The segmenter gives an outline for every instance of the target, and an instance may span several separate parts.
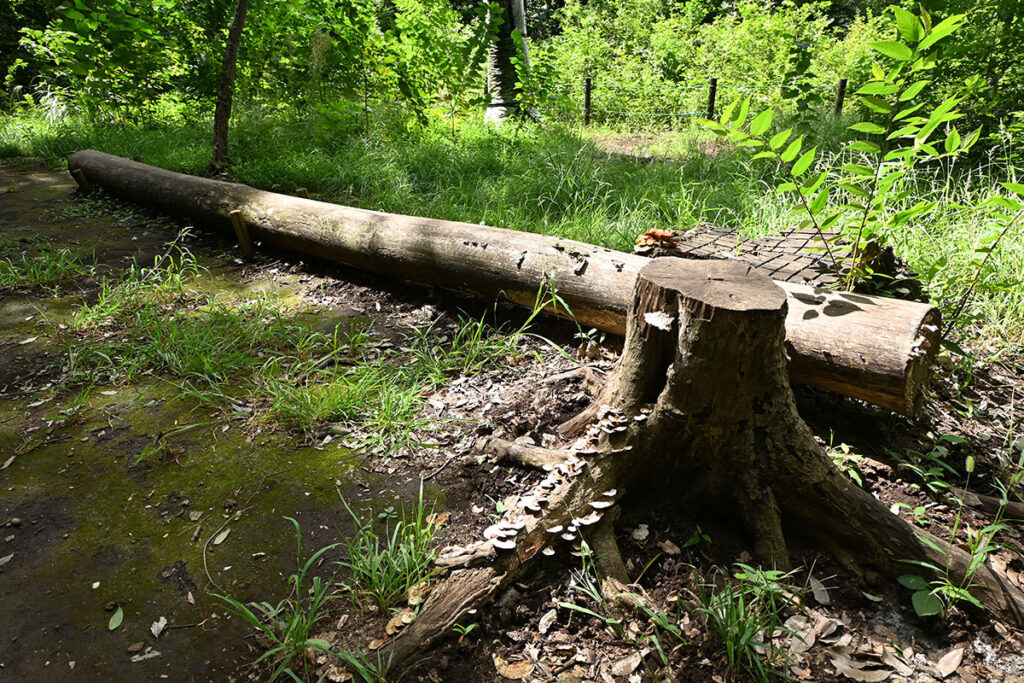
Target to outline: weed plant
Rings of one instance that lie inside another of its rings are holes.
[[[343,496],[341,501],[357,526],[353,535],[346,539],[349,558],[339,564],[349,570],[350,578],[347,586],[358,604],[371,604],[383,611],[399,603],[414,586],[429,579],[433,575],[432,564],[436,554],[433,541],[437,526],[431,514],[432,510],[424,503],[422,483],[416,503],[411,511],[403,509],[396,520],[386,515],[382,529],[378,520],[371,514],[361,517],[354,512]]]
[[[245,603],[233,596],[226,594],[219,586],[214,596],[223,601],[228,610],[255,628],[269,644],[265,652],[252,662],[253,668],[266,661],[272,669],[270,680],[276,680],[283,674],[299,682],[312,680],[313,666],[311,650],[332,654],[328,641],[313,637],[317,625],[328,615],[327,604],[335,598],[333,577],[327,580],[312,575],[311,571],[324,554],[335,548],[338,544],[327,546],[315,552],[303,564],[302,559],[301,528],[294,518],[286,518],[294,525],[297,539],[296,570],[288,579],[290,594],[278,603],[254,602]]]
[[[27,287],[38,287],[54,294],[64,285],[78,278],[92,275],[95,266],[85,264],[64,247],[53,250],[42,249],[31,256],[23,253],[18,257],[11,256],[0,258],[0,290]]]
[[[732,581],[724,580],[721,586],[703,582],[695,576],[697,589],[692,595],[699,603],[709,629],[721,642],[721,652],[731,670],[737,674],[744,672],[756,680],[767,681],[774,676],[786,676],[778,667],[786,661],[785,647],[776,640],[778,635],[792,634],[783,626],[787,611],[799,606],[800,602],[786,583],[795,572],[757,569],[738,562]]]

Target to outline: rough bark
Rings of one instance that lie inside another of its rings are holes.
[[[478,225],[374,212],[262,191],[242,185],[180,174],[90,150],[78,152],[69,157],[69,169],[113,194],[234,234],[229,213],[239,210],[253,242],[301,251],[358,268],[489,297],[501,297],[531,308],[535,304],[539,288],[553,284],[579,324],[622,335],[626,330],[626,314],[636,276],[651,259],[569,240]],[[915,414],[921,406],[928,373],[938,347],[939,312],[933,307],[913,302],[822,290],[789,283],[778,283],[787,293],[786,350],[792,360],[789,371],[791,380],[867,401],[902,414]],[[548,307],[551,312],[569,317],[567,309]]]
[[[250,0],[237,0],[232,21],[229,28],[218,88],[214,120],[213,152],[210,168],[213,172],[222,172],[228,166],[228,137],[234,88],[237,70],[237,58]]]
[[[839,561],[869,578],[898,576],[907,572],[906,560],[925,561],[946,569],[948,579],[957,585],[972,584],[971,593],[1000,618],[1018,627],[1024,625],[1024,594],[986,564],[970,575],[968,554],[910,525],[843,475],[814,440],[808,426],[798,417],[786,370],[785,338],[786,294],[766,277],[737,262],[664,259],[647,264],[637,278],[621,365],[605,404],[590,424],[585,441],[577,444],[537,487],[523,495],[500,523],[484,534],[491,537],[470,548],[448,549],[447,564],[489,562],[488,568],[463,570],[444,581],[411,627],[384,648],[399,665],[434,642],[467,612],[480,606],[516,577],[541,550],[561,540],[574,541],[590,527],[602,550],[604,571],[611,585],[621,585],[624,572],[604,513],[621,498],[623,487],[664,485],[682,499],[700,502],[701,507],[729,511],[745,530],[761,563],[783,569],[792,565],[786,539],[790,533],[829,549]],[[494,441],[484,444],[500,454],[509,444]]]

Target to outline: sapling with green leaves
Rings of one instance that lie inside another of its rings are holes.
[[[968,152],[980,136],[981,128],[963,136],[951,123],[963,116],[957,109],[964,96],[958,92],[930,108],[927,96],[930,72],[939,57],[938,43],[955,33],[963,21],[963,15],[953,15],[935,24],[926,9],[917,15],[899,6],[891,9],[899,40],[880,41],[870,44],[886,64],[872,64],[872,78],[856,91],[857,100],[871,114],[848,128],[865,137],[849,142],[841,158],[849,160],[838,168],[816,169],[817,146],[807,148],[805,137],[788,128],[769,136],[776,113],[770,108],[751,117],[749,98],[729,104],[718,121],[701,120],[709,129],[743,147],[758,148],[753,158],[775,159],[785,179],[776,190],[794,197],[793,213],[803,217],[798,227],[816,234],[833,270],[841,276],[843,288],[850,291],[859,282],[874,275],[868,255],[872,241],[879,240],[936,207],[938,202],[917,198],[908,177],[920,163],[935,163]],[[837,232],[851,245],[846,255],[839,255],[832,233]]]
[[[912,603],[916,613],[923,617],[939,615],[943,620],[960,603],[967,603],[981,609],[983,604],[970,591],[983,587],[974,581],[975,575],[991,554],[998,550],[1000,546],[995,540],[996,535],[1008,528],[1004,522],[1005,500],[997,512],[992,523],[976,530],[965,525],[966,547],[970,556],[970,562],[962,579],[956,581],[951,574],[949,563],[944,567],[926,561],[906,560],[908,564],[916,565],[924,568],[935,577],[930,580],[918,574],[908,574],[898,577],[899,583],[912,591]],[[964,500],[960,497],[957,512],[950,534],[950,547],[957,545],[957,536],[963,521]],[[973,456],[967,456],[965,466],[967,477],[966,488],[976,465]],[[925,536],[918,537],[935,550],[942,550]]]

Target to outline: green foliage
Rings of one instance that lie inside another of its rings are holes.
[[[311,576],[312,570],[324,555],[339,544],[327,546],[315,552],[303,564],[302,559],[301,529],[297,521],[291,517],[285,518],[294,525],[297,539],[296,570],[288,579],[290,591],[287,597],[275,604],[264,601],[245,603],[235,597],[222,592],[212,594],[223,601],[228,610],[255,628],[270,644],[266,651],[253,661],[251,666],[255,667],[265,662],[272,668],[269,680],[276,680],[283,675],[300,682],[311,680],[313,666],[306,652],[313,650],[332,654],[328,641],[313,637],[317,625],[328,615],[327,604],[338,596],[332,593],[333,579],[325,580],[318,576]],[[346,653],[355,662],[362,663],[359,658]]]
[[[833,447],[830,442],[830,446],[827,452],[829,456],[838,469],[853,480],[858,486],[863,487],[863,482],[859,468],[859,463],[863,460],[864,456],[853,451],[850,446],[844,443],[839,444]]]
[[[79,277],[90,276],[94,271],[94,267],[85,265],[66,248],[59,248],[55,250],[41,249],[31,256],[25,253],[20,254],[20,258],[8,257],[0,258],[0,290],[24,287],[39,287],[55,293],[63,286]]]
[[[911,449],[907,451],[905,455],[889,450],[889,454],[897,464],[898,469],[908,471],[914,474],[920,482],[930,493],[942,495],[952,488],[950,481],[951,475],[955,477],[959,474],[949,463],[949,450],[945,444],[963,443],[963,439],[954,435],[941,435],[929,451],[923,452]]]
[[[174,45],[158,22],[155,7],[146,12],[136,4],[120,0],[109,0],[98,4],[92,1],[76,0],[71,4],[59,6],[55,19],[44,29],[24,28],[23,44],[37,60],[48,63],[47,84],[51,95],[59,99],[73,99],[87,111],[124,116],[147,110],[151,102],[170,88],[173,79],[185,72]],[[181,13],[175,12],[174,18],[182,17]]]
[[[720,640],[721,648],[719,654],[723,655],[730,669],[736,673],[744,672],[755,680],[767,681],[774,675],[785,675],[776,668],[788,661],[785,646],[775,640],[777,634],[792,634],[783,626],[787,610],[797,609],[802,602],[785,583],[795,574],[795,570],[787,573],[774,570],[757,569],[738,562],[732,581],[724,580],[721,586],[697,582],[698,587],[694,595],[700,605],[708,627]]]
[[[432,542],[438,527],[432,508],[428,508],[423,499],[422,481],[418,498],[411,513],[403,507],[399,520],[386,519],[382,530],[371,514],[361,519],[342,497],[342,502],[357,526],[354,534],[346,540],[349,558],[339,564],[350,571],[348,587],[357,603],[369,602],[384,611],[402,601],[414,586],[428,580],[433,574],[432,563],[437,554]]]
[[[927,537],[919,535],[921,541],[934,550],[951,558],[952,549],[960,545],[967,551],[970,560],[961,578],[955,581],[948,558],[945,567],[926,561],[904,560],[904,562],[922,567],[933,577],[930,581],[918,574],[909,574],[898,577],[898,582],[912,592],[912,603],[916,613],[922,617],[939,616],[944,620],[952,610],[962,603],[967,603],[979,609],[983,607],[980,601],[972,594],[971,589],[983,587],[973,580],[977,572],[987,561],[990,555],[1002,546],[994,541],[997,535],[1009,527],[1003,522],[1006,503],[1005,496],[993,522],[976,531],[965,525],[966,544],[958,543],[958,535],[963,517],[964,500],[960,497],[955,519],[946,548],[941,547]],[[971,475],[974,469],[974,459],[969,455],[965,467],[968,476],[965,489],[969,488]]]
[[[778,186],[778,191],[795,197],[794,213],[803,216],[798,228],[816,233],[833,269],[842,276],[846,290],[875,274],[866,255],[872,241],[883,240],[916,218],[935,210],[937,202],[918,198],[907,178],[920,163],[935,163],[967,153],[980,137],[980,128],[963,137],[950,123],[962,117],[956,106],[966,97],[960,93],[946,98],[935,108],[924,109],[925,102],[915,101],[931,83],[928,72],[935,67],[938,51],[937,44],[955,33],[964,18],[956,14],[934,25],[927,11],[917,16],[900,7],[892,7],[893,19],[902,40],[871,42],[871,48],[889,61],[889,69],[873,63],[872,78],[855,91],[861,104],[871,115],[865,120],[849,125],[849,129],[865,136],[846,145],[847,159],[838,169],[814,170],[818,147],[805,148],[805,138],[790,128],[768,136],[775,114],[770,108],[751,118],[745,131],[750,111],[750,99],[726,107],[720,121],[703,121],[711,130],[741,146],[760,150],[753,157],[775,160],[787,180]],[[836,229],[851,246],[848,257],[840,258],[826,232]],[[940,148],[932,136],[946,126],[946,136]]]

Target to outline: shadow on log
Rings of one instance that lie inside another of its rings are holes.
[[[604,553],[596,560],[607,576],[621,575],[621,560],[604,517],[628,487],[648,488],[662,481],[680,498],[734,514],[736,523],[745,527],[760,563],[782,569],[791,565],[786,539],[795,536],[828,549],[839,562],[870,579],[899,576],[907,571],[906,559],[947,567],[949,579],[958,585],[974,584],[973,594],[998,617],[1018,627],[1024,626],[1024,594],[985,564],[969,575],[969,555],[910,525],[848,479],[833,464],[798,415],[788,381],[784,328],[787,296],[766,277],[738,262],[665,259],[651,262],[639,272],[629,313],[626,345],[617,375],[610,382],[604,402],[590,412],[585,437],[567,451],[544,455],[493,439],[484,444],[490,452],[531,465],[544,463],[548,476],[516,503],[501,522],[487,529],[483,542],[450,551],[442,559],[445,565],[459,567],[432,593],[415,622],[382,650],[399,667],[446,634],[468,610],[478,607],[521,573],[533,559],[560,543],[576,541],[595,529]]]

